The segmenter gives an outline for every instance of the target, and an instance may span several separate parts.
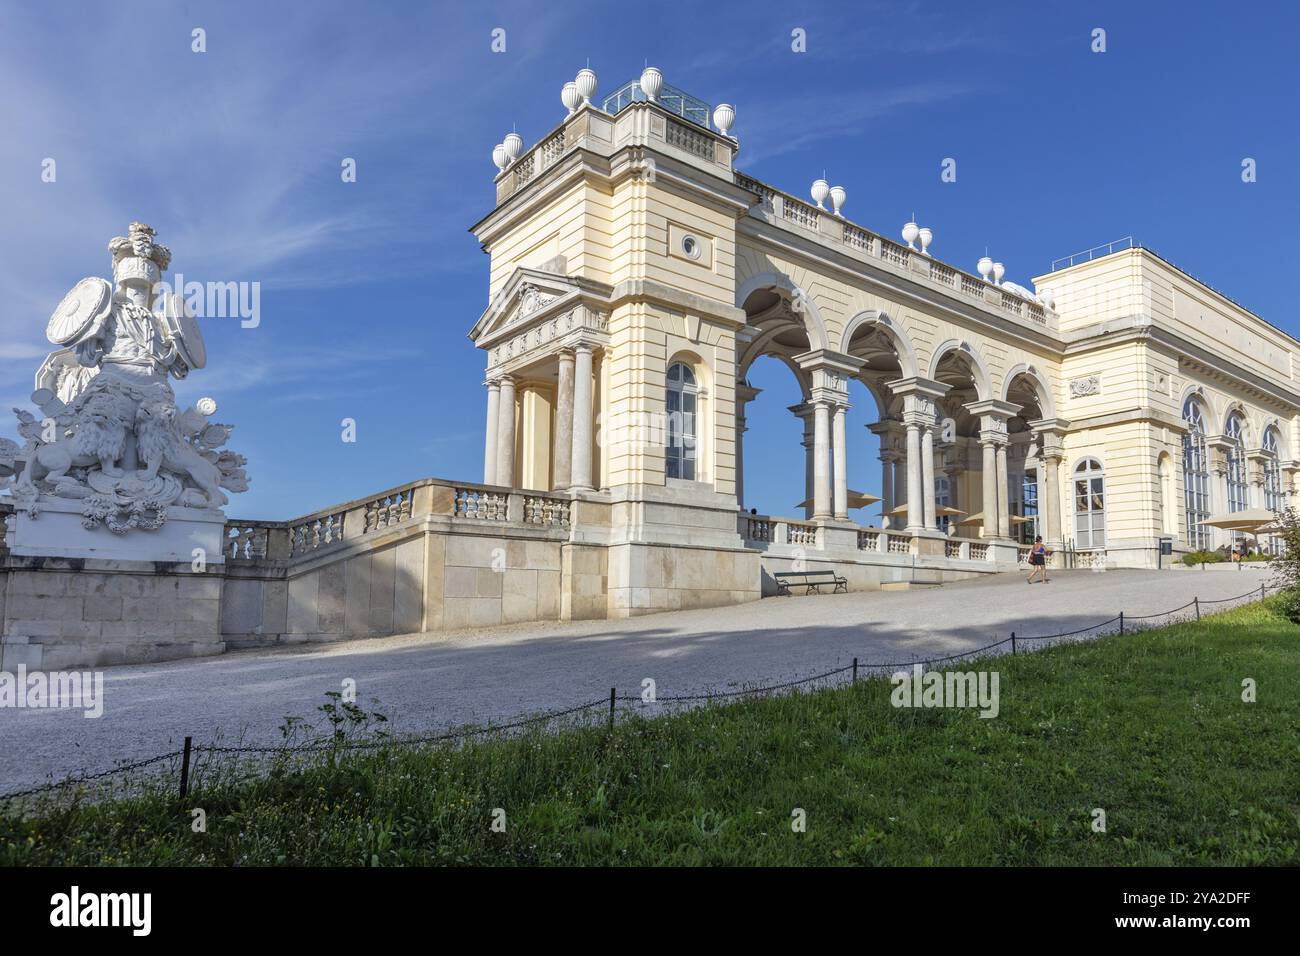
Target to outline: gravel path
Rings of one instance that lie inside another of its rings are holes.
[[[615,685],[621,694],[639,694],[642,678],[653,677],[662,696],[771,683],[825,671],[858,657],[863,662],[904,661],[955,654],[987,644],[1016,630],[1021,636],[1069,631],[1112,617],[1121,609],[1131,616],[1165,611],[1193,600],[1231,598],[1267,582],[1267,575],[1254,568],[1236,572],[1062,572],[1048,585],[1027,586],[1019,574],[947,585],[938,589],[770,599],[738,607],[667,613],[628,621],[513,625],[459,632],[354,641],[296,649],[239,652],[205,660],[106,668],[104,715],[86,720],[79,711],[0,709],[0,793],[176,749],[187,733],[198,742],[278,743],[280,723],[289,715],[315,716],[315,708],[347,677],[356,680],[359,700],[380,699],[379,709],[395,717],[394,732],[413,733],[555,709],[602,697]]]

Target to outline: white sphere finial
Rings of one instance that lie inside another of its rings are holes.
[[[823,201],[827,198],[830,188],[825,179],[816,179],[811,186],[811,195],[819,209],[824,209]]]
[[[992,268],[994,280],[994,284],[1000,285],[1005,273],[1005,267],[1003,263],[999,262],[994,262]]]
[[[1050,288],[1045,288],[1038,292],[1037,297],[1040,303],[1047,309],[1051,311],[1055,311],[1055,296],[1054,291]]]
[[[575,85],[584,105],[591,105],[591,100],[597,89],[597,74],[589,68],[584,68],[578,72],[575,78]]]
[[[834,215],[841,216],[841,209],[845,202],[847,195],[845,189],[841,186],[830,187],[829,195],[832,205]]]
[[[921,251],[923,255],[929,256],[928,248],[933,239],[933,235],[932,230],[927,227],[920,227],[918,236],[921,247]]]
[[[205,416],[210,416],[216,413],[218,409],[217,403],[212,397],[202,397],[196,403],[195,407],[198,412]]]
[[[915,249],[914,243],[920,231],[916,221],[910,221],[904,224],[901,234],[907,244],[909,249]]]
[[[643,71],[640,78],[640,88],[650,102],[656,102],[663,83],[662,73],[656,68],[647,66]]]
[[[979,274],[986,282],[990,281],[989,277],[993,267],[993,261],[989,256],[985,255],[979,259],[977,266],[977,270]]]
[[[569,116],[572,116],[582,102],[582,98],[578,92],[575,81],[569,81],[563,85],[561,95],[561,100],[567,111]]]
[[[736,115],[734,107],[729,104],[724,103],[719,105],[714,109],[713,116],[713,121],[715,125],[724,136],[729,135],[729,131],[735,120]]]
[[[492,154],[492,158],[499,171],[503,171],[508,164],[509,160],[506,154],[506,150],[504,144],[497,144],[493,149]]]
[[[513,131],[505,137],[502,144],[506,156],[507,164],[512,163],[516,160],[523,148],[523,140],[517,133]]]

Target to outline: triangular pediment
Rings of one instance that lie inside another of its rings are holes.
[[[559,311],[571,308],[580,300],[607,299],[610,290],[604,284],[536,269],[517,267],[501,290],[471,329],[469,336],[475,344],[484,347],[502,335],[543,320]]]

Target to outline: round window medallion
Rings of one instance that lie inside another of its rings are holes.
[[[699,259],[701,252],[701,246],[698,240],[694,237],[689,235],[682,238],[681,248],[684,254],[691,259]]]

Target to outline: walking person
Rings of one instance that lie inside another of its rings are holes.
[[[1041,536],[1036,536],[1029,557],[1031,569],[1027,579],[1027,583],[1033,584],[1035,576],[1041,574],[1041,583],[1049,583],[1046,561],[1048,550],[1044,544]]]

